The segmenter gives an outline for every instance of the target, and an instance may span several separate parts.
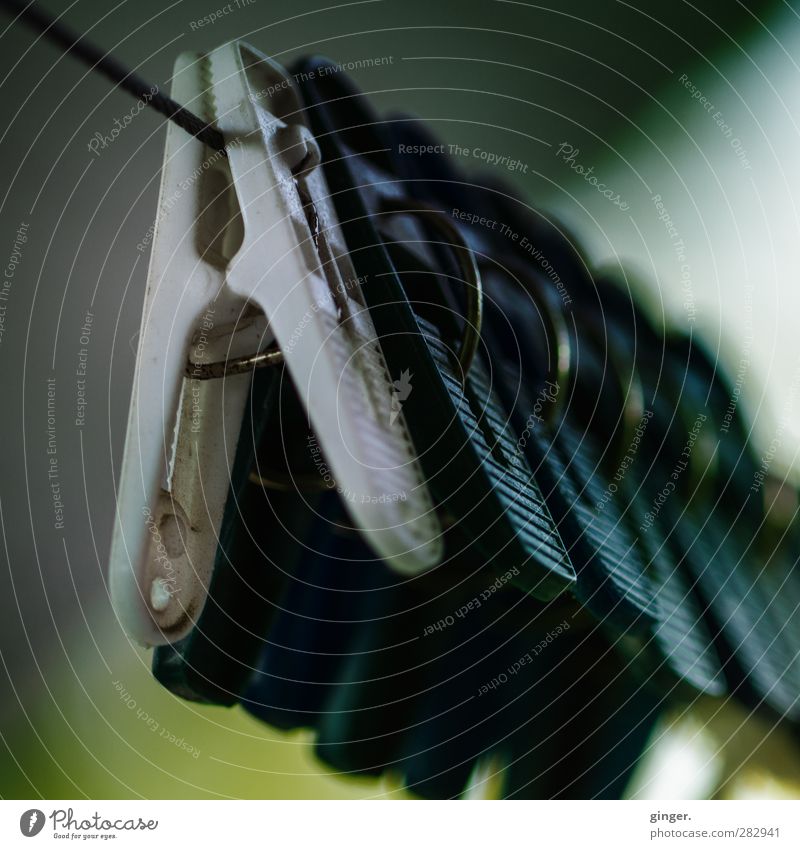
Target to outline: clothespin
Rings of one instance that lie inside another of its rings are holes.
[[[307,127],[293,81],[281,67],[242,42],[231,42],[205,56],[183,55],[177,61],[172,97],[205,116],[224,134],[227,152],[211,151],[171,124],[168,128],[157,219],[154,231],[111,555],[111,593],[120,621],[132,637],[146,644],[171,643],[188,633],[203,607],[213,566],[242,417],[246,407],[252,369],[285,365],[318,443],[320,481],[337,488],[353,524],[378,556],[400,572],[413,574],[436,565],[442,556],[441,529],[407,430],[398,391],[389,374],[329,197],[316,142]]]

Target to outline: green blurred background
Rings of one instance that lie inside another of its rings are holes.
[[[800,305],[794,188],[800,184],[798,132],[800,29],[796,4],[695,2],[506,2],[495,0],[370,0],[341,4],[255,0],[198,29],[195,22],[219,7],[201,0],[51,3],[41,4],[164,87],[176,56],[240,37],[286,65],[303,54],[323,53],[340,62],[391,56],[392,62],[353,74],[380,110],[418,114],[446,141],[511,156],[528,165],[526,172],[509,175],[533,201],[568,220],[595,262],[625,263],[637,292],[658,320],[687,328],[682,274],[651,196],[661,194],[686,243],[698,331],[732,374],[747,353],[743,398],[760,446],[781,430],[779,464],[794,476],[798,432],[793,386],[799,366],[794,318]],[[164,132],[162,118],[145,111],[97,158],[86,147],[95,132],[107,133],[134,103],[4,14],[2,18],[3,200],[0,212],[0,259],[11,253],[19,222],[29,223],[29,237],[14,281],[0,351],[4,427],[1,495],[4,569],[0,570],[0,795],[7,797],[241,797],[272,798],[404,796],[392,783],[336,779],[314,762],[304,736],[278,734],[236,710],[198,707],[171,697],[149,678],[149,653],[129,643],[112,616],[106,585],[107,560],[146,270],[136,246],[153,223]],[[87,424],[79,431],[67,409],[58,412],[57,434],[66,508],[65,531],[53,531],[46,470],[46,378],[70,386],[85,312],[91,301],[96,318],[89,351]],[[631,205],[627,214],[612,206],[554,153],[566,141]],[[748,753],[763,747],[765,758],[788,785],[761,784],[776,796],[794,781],[793,752],[756,728],[745,745]],[[721,111],[746,150],[749,167],[679,79],[686,74]],[[668,763],[683,764],[675,753],[650,765],[670,788]],[[467,158],[463,165],[476,172],[483,163]]]

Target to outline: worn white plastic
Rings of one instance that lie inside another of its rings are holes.
[[[175,641],[189,631],[205,603],[238,435],[249,386],[249,374],[204,381],[183,376],[188,362],[209,362],[260,350],[276,340],[306,410],[323,455],[354,523],[379,555],[397,570],[412,574],[437,564],[442,556],[441,530],[406,428],[398,393],[389,375],[328,195],[315,142],[305,125],[293,83],[279,66],[241,42],[232,42],[205,57],[183,56],[177,61],[173,93],[175,99],[213,119],[226,138],[228,157],[212,152],[171,124],[168,129],[157,222],[154,234],[111,555],[111,599],[129,635],[148,645]],[[308,198],[313,205],[310,226]]]

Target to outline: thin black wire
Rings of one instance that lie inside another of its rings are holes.
[[[108,53],[39,9],[34,3],[23,0],[0,0],[0,6],[43,34],[46,38],[64,48],[66,52],[79,58],[94,71],[98,71],[125,90],[139,99],[146,105],[151,107],[214,150],[225,154],[225,142],[221,132],[161,92],[157,86],[152,85],[136,73],[126,67]]]

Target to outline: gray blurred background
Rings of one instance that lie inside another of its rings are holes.
[[[532,201],[567,218],[597,262],[623,259],[639,272],[635,284],[657,318],[687,328],[682,273],[651,197],[661,193],[686,243],[696,320],[693,324],[733,375],[746,355],[743,398],[760,446],[780,434],[779,468],[792,475],[797,441],[793,385],[797,367],[797,213],[792,199],[800,182],[800,72],[792,57],[800,54],[800,24],[793,4],[707,0],[685,3],[546,0],[542,3],[440,0],[371,0],[347,3],[242,1],[212,25],[197,27],[197,21],[222,6],[201,0],[49,3],[41,4],[160,86],[167,88],[175,56],[241,37],[286,65],[303,54],[324,53],[340,63],[390,55],[393,62],[353,74],[380,110],[417,113],[446,141],[510,156],[528,164],[527,173],[512,176]],[[319,775],[300,738],[271,734],[235,712],[178,704],[147,678],[147,653],[129,643],[112,618],[106,587],[107,561],[147,263],[136,247],[153,223],[164,134],[164,120],[146,109],[97,157],[86,148],[94,133],[108,134],[135,102],[4,14],[0,15],[2,98],[0,261],[18,260],[7,296],[0,355],[1,402],[6,410],[1,451],[3,563],[0,573],[0,794],[4,796],[343,796],[394,791]],[[563,141],[580,150],[580,159],[630,202],[628,215],[608,204],[553,153]],[[48,378],[55,378],[55,446],[64,512],[63,529],[56,528],[48,470]],[[741,142],[738,150],[679,80],[684,73],[714,103]],[[186,746],[165,742],[120,701],[115,681]],[[76,372],[81,348],[87,348],[85,425],[75,426]],[[88,343],[81,338],[87,310],[94,314]]]

